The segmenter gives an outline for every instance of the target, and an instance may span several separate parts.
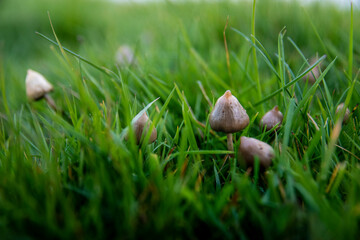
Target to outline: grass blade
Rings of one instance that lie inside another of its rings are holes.
[[[301,79],[308,73],[318,65],[322,60],[326,58],[326,56],[322,56],[321,58],[308,68],[301,74],[290,82],[285,85],[284,87],[279,89],[275,91],[274,92],[263,99],[255,103],[254,106],[256,106],[270,99],[278,94],[283,91],[283,90],[288,88],[297,82]]]

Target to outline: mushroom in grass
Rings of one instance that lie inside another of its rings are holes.
[[[267,131],[271,130],[273,128],[277,125],[278,125],[276,129],[277,130],[279,129],[283,120],[283,114],[279,111],[279,107],[276,105],[273,109],[267,112],[262,118],[260,122],[260,127],[263,129],[265,126]]]
[[[49,93],[53,91],[53,86],[47,81],[43,75],[37,72],[30,69],[27,72],[26,81],[25,79],[26,85],[26,93],[29,100],[34,101],[41,100],[39,99],[45,98],[48,104],[55,110],[57,109],[56,105],[54,101],[49,94]]]
[[[317,79],[320,75],[320,64],[319,64],[309,72],[303,77],[303,79],[306,83],[307,80],[310,84],[314,84]],[[312,65],[319,59],[316,57],[314,57],[310,59],[309,64]]]
[[[244,129],[249,123],[249,117],[246,112],[246,111],[239,102],[236,97],[233,96],[229,90],[227,90],[224,95],[219,98],[216,103],[210,115],[209,122],[212,129],[216,131],[223,132],[227,134],[227,142],[228,150],[233,151],[233,140],[232,134],[240,131]]]
[[[133,129],[135,134],[136,140],[136,144],[138,144],[139,145],[141,141],[142,135],[146,136],[150,127],[151,123],[152,123],[148,116],[146,112],[144,112],[133,124]],[[154,142],[155,141],[157,137],[157,133],[156,128],[153,128],[149,139],[149,144]],[[128,135],[126,135],[125,139],[128,140]]]
[[[116,53],[115,58],[116,63],[120,66],[125,66],[133,63],[136,64],[136,60],[134,51],[133,50],[130,46],[126,45],[123,45],[119,47]]]
[[[244,159],[246,163],[249,167],[254,165],[255,157],[258,157],[259,161],[261,167],[266,168],[267,168],[271,165],[272,161],[272,160],[275,156],[274,151],[272,147],[266,143],[258,140],[254,138],[246,137],[242,136],[240,139],[239,152],[239,156],[243,159]]]
[[[343,120],[343,124],[347,124],[348,121],[350,116],[350,110],[347,108],[346,108]],[[341,113],[341,112],[343,109],[345,105],[344,103],[341,103],[337,106],[335,114],[337,114]]]

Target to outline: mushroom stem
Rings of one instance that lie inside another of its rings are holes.
[[[233,135],[232,133],[228,133],[227,136],[227,146],[229,151],[233,151],[234,150],[233,145]]]
[[[45,94],[44,97],[48,104],[53,110],[57,111],[57,107],[53,99],[49,94]]]

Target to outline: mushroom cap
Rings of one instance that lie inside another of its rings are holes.
[[[233,96],[229,90],[227,90],[224,95],[219,98],[216,103],[210,115],[209,121],[210,125],[213,130],[222,132],[227,133],[234,133],[240,131],[246,127],[249,123],[249,117],[246,112],[246,111],[239,102],[236,97]]]
[[[135,61],[135,56],[134,52],[130,46],[126,45],[123,45],[119,47],[115,55],[115,59],[116,63],[123,66],[131,63]]]
[[[273,109],[267,112],[262,118],[260,122],[261,129],[262,127],[263,129],[266,125],[266,129],[267,131],[271,129],[278,124],[279,124],[277,128],[278,129],[279,129],[283,120],[283,115],[279,110],[278,106],[276,105]]]
[[[240,152],[239,156],[241,156],[245,161],[247,165],[253,166],[254,164],[255,156],[259,157],[260,165],[264,168],[266,168],[270,166],[272,162],[272,160],[275,156],[273,148],[268,144],[264,142],[258,140],[254,138],[251,138],[242,136],[240,139],[239,152]]]
[[[37,72],[30,69],[27,72],[26,81],[25,79],[26,85],[26,91],[27,97],[31,100],[38,100],[42,98],[46,94],[52,91],[53,91],[53,86],[46,80],[44,76]]]
[[[345,125],[348,121],[350,116],[350,110],[347,108],[346,108],[343,120],[343,122]],[[345,104],[343,103],[341,103],[337,106],[335,114],[337,114],[342,111],[342,108],[343,110]]]
[[[311,84],[314,84],[317,79],[320,75],[320,64],[319,64],[309,72],[303,77],[303,78],[305,82],[308,78],[308,82]],[[319,59],[315,57],[314,57],[310,59],[309,64],[312,65]]]
[[[151,121],[148,117],[148,116],[145,111],[138,120],[133,123],[133,127],[136,139],[136,143],[139,144],[140,144],[141,138],[143,134],[146,135],[152,122]],[[153,128],[153,129],[150,136],[149,143],[149,144],[155,141],[157,137],[157,133],[156,128]]]

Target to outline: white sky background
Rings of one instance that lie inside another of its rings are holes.
[[[313,2],[319,2],[325,4],[329,4],[329,3],[338,5],[342,7],[348,7],[350,6],[350,2],[352,1],[354,5],[354,7],[359,7],[360,5],[360,0],[298,0],[296,1],[300,2],[305,5],[310,3]],[[113,2],[124,3],[137,3],[156,2],[161,2],[166,0],[109,0]],[[197,2],[202,1],[210,1],[208,2],[216,1],[220,1],[222,0],[189,0],[191,1]],[[252,1],[250,0],[231,0],[235,2],[240,1]],[[172,1],[177,2],[181,2],[181,0],[169,0]],[[284,1],[295,1],[293,0],[281,0]],[[258,2],[262,0],[257,0]]]
[[[330,3],[337,4],[345,7],[350,6],[350,2],[353,2],[353,5],[358,7],[359,5],[360,0],[300,0],[299,2],[306,4],[313,2]],[[288,0],[286,1],[290,1],[292,0]]]

